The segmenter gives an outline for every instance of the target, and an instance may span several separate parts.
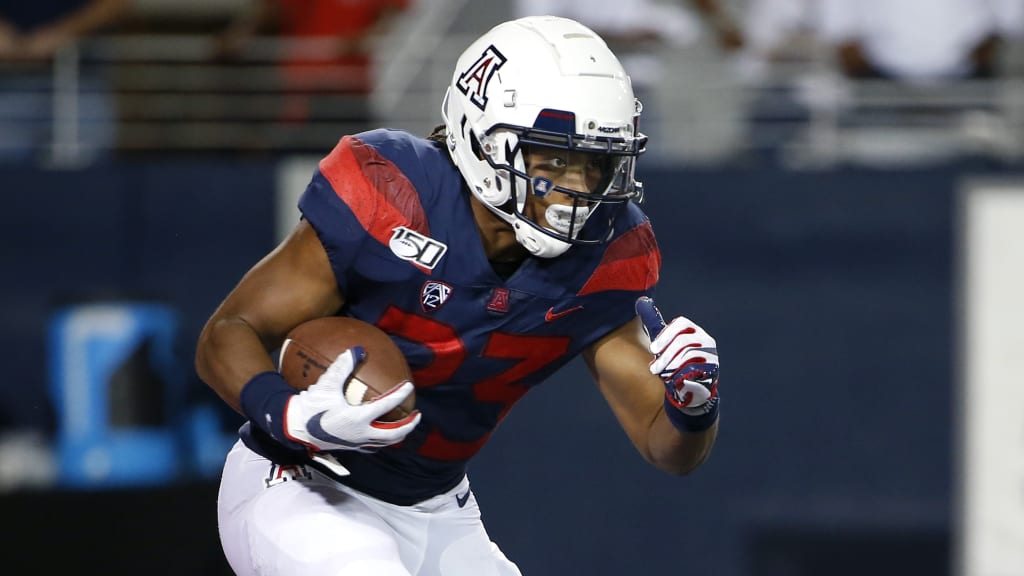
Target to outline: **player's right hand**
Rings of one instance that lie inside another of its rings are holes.
[[[392,422],[380,422],[376,420],[401,404],[414,388],[411,382],[405,381],[374,400],[355,405],[349,403],[345,398],[344,389],[359,363],[365,359],[365,349],[357,346],[339,355],[315,383],[289,400],[284,415],[284,430],[289,439],[307,446],[311,451],[349,450],[369,451],[400,442],[417,426],[422,414],[417,410],[400,420]]]

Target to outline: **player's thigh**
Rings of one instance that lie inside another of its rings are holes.
[[[401,563],[398,547],[391,529],[371,510],[356,499],[325,482],[297,480],[269,488],[255,503],[248,519],[248,535],[254,563],[260,574],[278,574],[325,575],[408,576],[408,572]]]
[[[515,564],[511,562],[491,539],[484,526],[476,499],[469,490],[469,482],[465,481],[452,492],[450,502],[438,511],[430,524],[427,551],[422,568],[416,576],[521,576],[521,572]],[[460,495],[467,495],[462,507],[456,505]]]
[[[417,574],[417,576],[522,576],[518,567],[506,557],[499,547],[487,537],[486,531],[481,530],[463,534],[447,543],[438,560],[437,571],[426,570]]]
[[[266,469],[268,462],[247,449],[239,440],[228,453],[222,472],[217,502],[218,529],[222,548],[226,558],[237,575],[252,574],[253,570],[245,567],[251,563],[245,516],[248,507],[265,488],[265,480],[254,473],[257,469]]]
[[[369,507],[341,490],[333,483],[304,469],[286,470],[284,475],[269,462],[249,459],[232,468],[230,455],[222,485],[219,515],[225,553],[232,568],[239,575],[281,576],[290,575],[316,576],[325,575],[408,576],[409,572],[402,565],[393,531]],[[238,499],[228,493],[231,486],[237,486],[242,494]],[[261,480],[262,488],[255,485],[252,480]]]

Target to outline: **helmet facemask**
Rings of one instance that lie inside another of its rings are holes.
[[[525,225],[560,243],[579,245],[598,244],[607,240],[614,218],[630,199],[639,199],[641,187],[634,179],[636,156],[643,151],[644,137],[635,139],[629,143],[607,139],[601,141],[541,129],[496,125],[491,134],[504,132],[508,135],[502,139],[508,148],[497,155],[483,155],[489,167],[500,175],[499,180],[509,183],[512,196],[506,204],[497,207],[516,218],[515,227]],[[547,154],[564,162],[567,157],[583,158],[590,175],[582,190],[561,186],[526,165],[526,157],[532,151]],[[531,217],[527,208],[529,196],[545,199],[557,193],[569,199],[569,203],[560,202],[546,203],[542,223],[535,213]],[[601,221],[586,227],[591,218]],[[511,158],[511,162],[501,160]]]

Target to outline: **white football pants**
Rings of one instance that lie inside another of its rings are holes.
[[[221,543],[230,567],[240,576],[522,576],[519,570],[490,539],[482,523],[474,495],[465,496],[471,487],[467,478],[450,491],[412,506],[398,506],[375,499],[332,480],[307,466],[277,466],[250,450],[240,440],[230,451],[225,462],[218,499],[218,518]],[[459,507],[458,494],[464,505]]]

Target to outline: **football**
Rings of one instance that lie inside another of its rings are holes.
[[[281,348],[279,359],[279,371],[292,388],[304,390],[315,382],[339,354],[355,346],[363,346],[367,355],[345,387],[344,394],[349,403],[355,405],[374,399],[406,380],[412,380],[410,368],[400,350],[387,334],[372,324],[348,317],[324,317],[304,322],[289,332]],[[377,420],[384,421],[395,421],[405,417],[415,409],[415,391],[396,408]]]

